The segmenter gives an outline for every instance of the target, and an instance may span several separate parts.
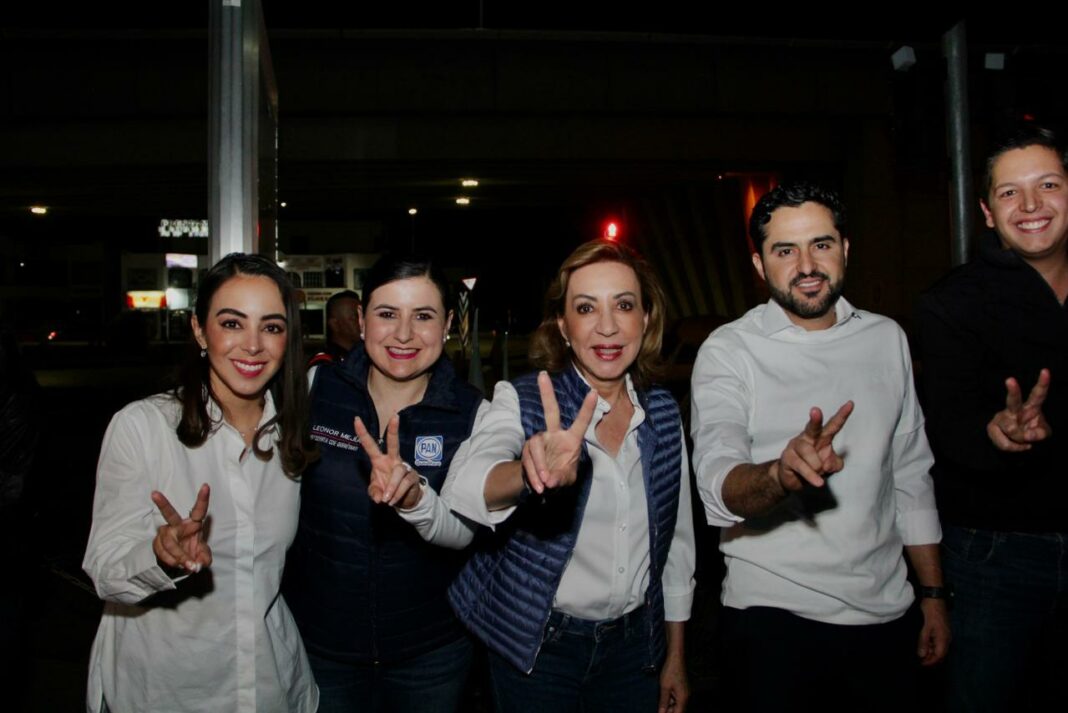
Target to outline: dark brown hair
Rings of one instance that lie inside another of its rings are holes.
[[[996,138],[985,162],[984,180],[982,200],[988,201],[990,192],[993,187],[993,171],[998,159],[1008,151],[1028,148],[1032,146],[1040,146],[1048,149],[1056,154],[1060,160],[1064,171],[1068,174],[1068,153],[1055,132],[1051,129],[1028,122],[1022,122],[1012,126]]]
[[[284,472],[291,477],[297,476],[319,455],[308,434],[308,400],[299,307],[295,294],[284,271],[267,258],[257,255],[233,253],[223,258],[208,271],[199,283],[195,312],[200,325],[207,325],[211,300],[220,287],[235,276],[243,275],[267,277],[275,283],[285,306],[287,323],[285,353],[281,367],[268,384],[277,414],[257,430],[252,442],[255,455],[262,460],[269,460],[273,454],[273,448],[262,449],[260,443],[266,432],[276,424],[281,434],[277,446]],[[178,387],[174,392],[182,407],[182,416],[176,430],[179,440],[189,448],[200,447],[220,424],[212,420],[208,411],[208,396],[217,401],[212,393],[208,360],[200,356],[201,349],[194,338],[180,370]]]
[[[594,240],[581,245],[566,258],[546,292],[543,320],[531,338],[529,356],[531,363],[537,368],[556,373],[566,369],[571,359],[570,350],[561,335],[557,320],[564,315],[568,283],[572,273],[583,267],[602,262],[616,262],[628,266],[634,271],[640,286],[642,306],[649,318],[637,357],[628,369],[638,389],[647,389],[659,374],[661,349],[665,318],[665,297],[658,278],[649,264],[636,252],[625,246],[605,240]]]

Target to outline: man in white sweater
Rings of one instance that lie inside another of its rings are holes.
[[[773,189],[755,207],[749,227],[754,243],[753,265],[767,284],[772,300],[712,333],[700,350],[692,378],[692,429],[696,478],[709,523],[722,527],[721,546],[728,570],[723,587],[726,689],[747,710],[812,710],[838,701],[867,710],[899,710],[914,703],[916,661],[931,665],[944,657],[950,638],[938,550],[941,535],[929,473],[932,460],[914,387],[907,338],[892,320],[854,308],[842,296],[849,247],[843,206],[835,194],[811,183],[792,183]],[[923,623],[915,611],[903,550],[916,570]]]

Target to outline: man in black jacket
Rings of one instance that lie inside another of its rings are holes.
[[[985,196],[980,205],[992,234],[985,235],[978,257],[948,274],[921,298],[918,317],[928,435],[937,460],[933,472],[943,529],[943,561],[947,580],[955,595],[950,614],[955,642],[948,660],[950,709],[1006,711],[1046,700],[1067,667],[1064,647],[1068,601],[1068,419],[1068,174],[1065,154],[1051,132],[1028,125],[1000,144],[987,161]]]

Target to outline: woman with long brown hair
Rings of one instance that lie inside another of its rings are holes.
[[[91,655],[87,703],[90,711],[315,711],[319,697],[291,615],[279,593],[284,555],[296,532],[300,473],[316,453],[307,433],[306,391],[298,304],[283,269],[257,255],[230,254],[210,269],[200,283],[192,326],[194,335],[178,389],[129,404],[113,418],[104,440],[98,468],[92,528],[83,565],[106,604]]]

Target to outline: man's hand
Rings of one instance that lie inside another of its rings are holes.
[[[565,430],[561,428],[559,407],[553,389],[550,377],[542,371],[537,378],[543,408],[546,430],[533,435],[524,445],[521,458],[524,476],[527,482],[536,493],[541,494],[546,490],[571,485],[577,479],[577,468],[586,431],[591,423],[597,400],[597,393],[592,390],[588,393],[571,427]]]
[[[844,464],[842,458],[833,448],[833,438],[842,428],[854,408],[853,401],[846,401],[825,425],[821,409],[815,408],[810,409],[810,418],[803,431],[788,443],[778,461],[772,463],[768,473],[787,491],[800,490],[805,482],[820,488],[825,484],[825,477],[841,470]]]
[[[998,449],[1008,452],[1022,452],[1030,449],[1033,443],[1044,440],[1051,435],[1051,429],[1044,416],[1041,409],[1048,393],[1051,377],[1048,369],[1042,369],[1037,382],[1024,402],[1019,384],[1012,376],[1006,380],[1006,408],[997,413],[987,425],[987,432],[991,441]]]
[[[944,599],[925,598],[921,600],[920,604],[924,619],[924,623],[919,636],[917,654],[922,665],[929,666],[936,664],[943,660],[947,653],[952,636],[951,635],[947,605]]]

